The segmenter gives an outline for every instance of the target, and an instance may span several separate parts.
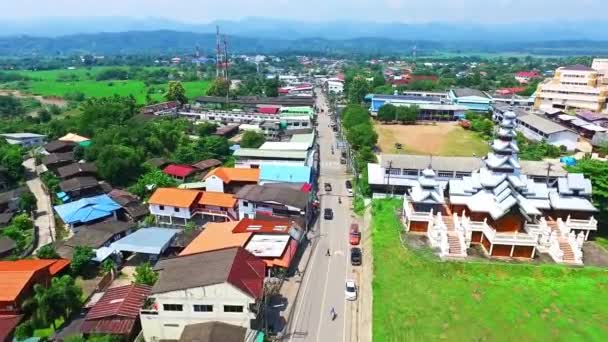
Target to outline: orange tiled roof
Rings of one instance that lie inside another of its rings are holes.
[[[158,188],[152,195],[148,201],[149,204],[166,205],[176,207],[185,208],[189,207],[194,203],[201,192],[193,190],[182,189],[174,188]]]
[[[24,289],[28,284],[36,271],[2,271],[0,274],[0,301],[12,301],[16,300],[19,295]]]
[[[0,261],[0,300],[15,300],[27,285],[34,274],[38,271],[47,267],[51,276],[55,275],[67,267],[71,262],[66,259],[22,259],[14,261]]]
[[[216,250],[231,247],[243,247],[252,234],[250,233],[240,233],[234,234],[232,231],[238,222],[225,222],[223,223],[208,223],[204,230],[179,254],[181,256]]]
[[[229,208],[233,208],[237,201],[233,194],[228,194],[217,192],[204,192],[199,201],[199,204],[204,205],[216,206],[220,207]]]
[[[256,183],[259,181],[260,171],[259,169],[245,168],[234,168],[220,167],[213,170],[206,175],[205,178],[206,179],[213,175],[214,175],[222,179],[225,183],[229,183],[233,181],[244,182],[252,182]]]

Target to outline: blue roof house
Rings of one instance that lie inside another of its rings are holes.
[[[106,194],[82,199],[77,201],[55,206],[55,212],[59,215],[63,222],[76,232],[79,225],[94,223],[99,220],[112,216],[116,217],[116,211],[122,208],[120,205],[114,201],[108,196]]]
[[[260,164],[260,175],[259,184],[262,185],[270,183],[311,183],[311,167],[307,166],[276,164]]]
[[[491,111],[492,98],[488,94],[484,92],[479,90],[466,88],[460,89],[451,89],[448,93],[448,97],[453,104],[461,105],[467,108],[468,110],[478,112],[487,112]]]

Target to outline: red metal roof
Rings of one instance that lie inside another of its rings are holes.
[[[132,284],[108,289],[96,304],[90,309],[85,318],[81,330],[84,333],[129,334],[134,324],[138,318],[139,312],[146,298],[150,293],[151,287],[146,285]]]
[[[13,331],[20,322],[24,315],[0,315],[0,341],[9,341],[8,337]]]
[[[239,248],[234,259],[227,281],[241,290],[257,299],[261,298],[263,294],[264,281],[266,268],[266,263],[243,248]]]
[[[291,224],[289,220],[276,220],[270,221],[255,219],[248,218],[244,218],[233,228],[232,233],[266,233],[264,234],[273,233],[280,233],[284,234],[288,233]]]
[[[276,114],[279,112],[280,108],[281,107],[273,106],[262,106],[258,107],[258,113],[269,114]]]
[[[196,168],[192,167],[188,165],[173,164],[169,164],[163,171],[163,173],[164,173],[171,176],[180,177],[187,177],[196,171]]]
[[[309,183],[305,183],[305,185],[304,183],[300,189],[300,191],[308,193],[309,192],[312,190],[312,185]]]
[[[539,73],[535,71],[522,71],[517,73],[516,72],[516,76],[521,77],[525,77],[530,78],[539,77]]]

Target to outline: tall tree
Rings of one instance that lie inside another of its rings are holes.
[[[387,122],[393,121],[397,119],[397,107],[389,103],[390,104],[386,104],[382,105],[378,111],[377,116],[380,121]]]
[[[240,142],[240,146],[244,148],[259,148],[265,142],[265,138],[264,134],[259,132],[249,130],[244,133],[242,138]]]
[[[152,286],[156,282],[158,278],[158,274],[153,270],[150,264],[146,262],[137,266],[135,272],[135,283],[139,284],[143,284]]]
[[[230,83],[226,80],[222,78],[216,78],[208,89],[206,93],[209,96],[227,96],[230,87]]]
[[[29,214],[33,213],[36,209],[37,205],[37,200],[35,196],[30,191],[26,191],[20,196],[18,204],[19,209]]]
[[[85,267],[95,255],[94,251],[90,247],[84,246],[75,247],[72,259],[70,266],[72,274],[77,275],[81,273]]]
[[[101,176],[112,184],[122,186],[126,185],[137,178],[141,171],[141,165],[143,161],[143,157],[140,152],[130,147],[119,145],[111,145],[104,148],[99,155],[96,161],[96,165]]]
[[[371,88],[369,83],[366,79],[361,76],[357,76],[349,83],[347,88],[348,90],[348,102],[352,104],[360,104],[363,100],[365,96],[369,93]]]
[[[280,83],[278,79],[278,77],[275,77],[271,79],[267,79],[264,85],[264,92],[267,97],[277,97],[278,95],[278,88],[280,87]]]
[[[188,99],[185,94],[185,90],[181,82],[177,81],[170,81],[168,85],[168,89],[166,94],[165,95],[165,99],[168,101],[177,101],[182,104],[188,103]]]
[[[48,244],[39,248],[37,252],[36,251],[36,256],[40,259],[56,259],[60,258],[60,257],[55,248],[52,244]]]

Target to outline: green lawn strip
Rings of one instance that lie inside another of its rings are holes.
[[[537,266],[522,264],[490,263],[440,262],[427,251],[421,252],[402,247],[399,237],[401,227],[394,210],[400,206],[399,200],[374,200],[373,207],[374,280],[373,335],[375,341],[416,341],[441,339],[459,341],[483,340],[502,341],[522,340],[531,341],[563,340],[582,341],[599,341],[608,339],[608,325],[604,324],[608,316],[608,275],[607,271],[591,268],[578,269],[554,265]]]
[[[608,239],[603,237],[596,237],[595,242],[601,247],[607,250],[608,250]]]
[[[54,333],[55,331],[52,326],[47,327],[49,328],[39,329],[35,329],[34,332],[34,337],[51,337]],[[63,318],[59,318],[55,320],[55,326],[59,329],[61,328],[65,321]]]

